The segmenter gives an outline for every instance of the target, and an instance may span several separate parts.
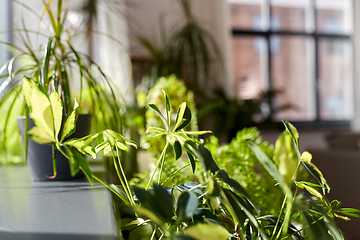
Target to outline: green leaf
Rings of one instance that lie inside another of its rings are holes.
[[[30,109],[30,115],[37,126],[43,129],[50,135],[54,135],[54,120],[52,112],[49,98],[41,91],[38,85],[30,79],[24,76],[23,86],[25,99]]]
[[[43,78],[44,86],[47,86],[48,84],[48,76],[49,66],[51,54],[51,47],[53,40],[53,36],[51,36],[48,41],[47,44],[45,51],[43,63]]]
[[[90,183],[92,186],[93,182],[92,173],[88,164],[84,158],[75,148],[71,148],[71,150],[73,154],[74,157],[79,164],[80,169],[82,170]]]
[[[32,140],[40,144],[47,144],[51,143],[56,142],[55,138],[47,132],[42,128],[35,126],[30,130],[28,131],[28,135],[30,136]]]
[[[185,229],[185,234],[195,239],[200,240],[204,240],[208,239],[215,240],[228,240],[229,238],[229,233],[226,228],[218,224],[213,223],[209,222],[210,223],[201,223],[193,225],[188,228]]]
[[[198,200],[196,195],[192,192],[183,192],[180,196],[177,203],[177,207],[176,212],[177,218],[176,223],[177,225],[181,223],[183,221],[190,218],[195,212],[197,210],[198,204]]]
[[[306,168],[311,174],[318,182],[323,188],[323,194],[325,194],[325,190],[326,188],[327,192],[330,192],[330,187],[326,180],[323,176],[320,170],[312,163],[302,161],[303,164]]]
[[[242,187],[240,183],[239,183],[235,180],[229,177],[227,173],[223,170],[219,170],[216,175],[216,176],[224,182],[228,184],[236,193],[239,193],[248,198],[250,198],[248,194],[245,189],[245,188]]]
[[[189,135],[203,135],[208,133],[212,133],[212,131],[183,131],[182,133]]]
[[[160,209],[161,210],[161,214],[163,217],[167,222],[171,222],[173,215],[173,202],[171,197],[168,191],[167,191],[161,186],[155,183],[153,185],[154,194],[154,198],[156,201],[159,210]]]
[[[54,115],[55,133],[55,134],[56,139],[60,131],[62,123],[63,109],[63,105],[60,97],[58,93],[57,93],[55,89],[49,96],[52,109],[53,117]]]
[[[88,144],[86,145],[85,141],[80,139],[71,139],[67,141],[63,144],[76,148],[80,153],[93,157],[91,158],[96,158],[96,153],[95,149],[92,145]]]
[[[249,146],[255,154],[259,161],[265,169],[279,184],[286,197],[286,201],[287,209],[286,214],[284,218],[284,223],[283,234],[286,235],[288,229],[290,218],[291,211],[292,207],[292,193],[290,189],[285,181],[282,176],[277,169],[276,165],[272,162],[266,154],[262,151],[260,147],[252,142],[249,141],[247,142]]]
[[[170,124],[170,108],[171,110],[169,100],[165,91],[163,90],[161,91],[163,92],[165,99],[166,112],[167,122],[169,126]]]
[[[174,128],[174,131],[177,131],[184,128],[185,127],[190,123],[191,119],[191,111],[188,107],[185,102],[184,102],[180,104],[177,115]]]
[[[130,202],[128,197],[124,189],[121,185],[117,185],[111,184],[109,186],[121,196],[123,201],[127,204],[126,205],[130,206]]]
[[[66,152],[68,157],[71,173],[71,175],[74,176],[77,174],[80,169],[80,167],[79,160],[75,157],[73,152],[71,148],[72,147],[65,146]]]
[[[150,106],[159,116],[163,122],[165,126],[167,131],[169,131],[169,126],[167,121],[163,115],[162,114],[159,108],[154,104],[149,104],[149,108]]]
[[[177,141],[175,141],[173,147],[175,155],[175,160],[178,160],[182,155],[182,148],[179,142]]]
[[[199,159],[200,161],[203,166],[204,170],[206,171],[210,170],[213,174],[214,173],[218,171],[219,171],[219,167],[216,164],[209,150],[206,149],[203,145],[199,145],[198,148],[199,152],[201,156]]]
[[[193,155],[187,150],[186,149],[186,153],[190,162],[193,174],[194,172],[195,174],[196,164],[196,163]]]
[[[78,106],[77,102],[75,100],[75,105],[73,110],[71,112],[67,117],[65,121],[64,126],[62,132],[61,141],[62,143],[64,139],[74,133],[76,126],[76,110]]]
[[[117,147],[118,148],[124,151],[128,152],[129,150],[129,148],[123,143],[117,139],[116,139],[115,143]]]

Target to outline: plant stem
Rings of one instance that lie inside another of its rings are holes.
[[[161,163],[163,158],[165,158],[165,154],[168,146],[169,146],[169,142],[166,142],[166,144],[160,156],[157,164],[152,174],[151,178],[150,178],[145,190],[148,190],[151,184],[151,182],[152,182],[156,172]]]
[[[287,195],[286,195],[283,201],[282,206],[280,210],[280,211],[275,227],[273,232],[272,235],[271,239],[273,239],[273,238],[276,233],[281,217],[281,213],[282,213],[285,206],[286,201],[287,199]],[[280,227],[279,233],[282,232],[280,231],[282,227],[284,225],[282,224],[281,228]],[[278,233],[275,239],[276,239],[280,236],[279,235]]]
[[[52,147],[52,151],[53,165],[53,177],[50,178],[55,178],[57,174],[56,161],[56,148],[53,143]]]
[[[92,173],[92,177],[103,185],[105,186],[112,192],[126,203],[129,202],[125,199],[117,192],[106,183],[99,178],[93,174]]]
[[[120,173],[116,162],[116,158],[114,153],[112,150],[113,163],[115,167],[116,172],[121,183],[122,187],[123,187],[126,194],[129,199],[131,206],[133,206],[133,202],[131,201],[131,197],[132,197],[128,191],[128,190],[125,183],[124,182],[123,178],[122,178]],[[121,163],[120,166],[121,168]]]
[[[155,236],[156,232],[158,228],[156,225],[155,229],[154,229],[151,237],[150,240],[153,240]]]
[[[130,196],[128,196],[130,201],[133,207],[134,205],[135,207],[135,202],[132,197],[131,190],[129,185],[124,171],[122,165],[120,161],[120,156],[118,147],[115,145],[117,153],[118,164],[119,164],[121,172],[125,182],[126,186],[127,189],[130,194]],[[126,187],[124,186],[123,186],[124,188]]]
[[[189,163],[185,165],[179,169],[178,169],[168,176],[161,184],[162,185],[163,185],[169,180],[176,174],[187,167],[190,166],[190,163]]]

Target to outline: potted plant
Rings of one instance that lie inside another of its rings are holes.
[[[113,91],[111,83],[100,67],[95,63],[86,55],[78,52],[71,43],[72,37],[66,28],[67,12],[63,10],[64,0],[58,0],[56,12],[51,11],[51,1],[44,1],[44,16],[40,17],[39,24],[46,22],[45,18],[49,20],[49,28],[50,34],[46,36],[47,40],[45,48],[39,45],[39,49],[33,49],[30,41],[29,34],[38,34],[42,37],[45,37],[38,32],[35,33],[27,29],[24,24],[24,29],[18,30],[22,40],[23,46],[17,46],[11,43],[6,43],[15,53],[14,57],[7,62],[0,68],[2,72],[1,78],[5,78],[5,80],[0,88],[2,92],[0,94],[5,96],[0,100],[0,108],[7,104],[11,106],[2,114],[6,114],[6,120],[4,124],[4,138],[2,143],[5,147],[8,133],[7,128],[12,116],[15,104],[24,100],[23,84],[23,75],[27,76],[34,81],[42,91],[47,93],[49,97],[52,92],[56,91],[63,104],[62,113],[65,116],[69,115],[73,110],[75,96],[81,104],[86,97],[90,103],[88,113],[95,112],[100,121],[95,118],[95,123],[91,126],[96,126],[98,121],[107,128],[111,128],[121,131],[122,120],[119,111],[119,104]],[[90,117],[79,116],[79,121],[87,119],[87,123],[78,123],[82,126],[90,126]],[[89,129],[79,134],[76,137],[80,137],[89,133]],[[21,129],[27,129],[28,126],[21,125]],[[25,148],[25,155],[28,156],[27,145]],[[24,120],[27,124],[31,124],[28,119]],[[27,108],[23,108],[23,113],[27,112]],[[31,9],[24,4],[23,4],[26,8]],[[8,89],[6,85],[12,86]],[[8,70],[7,74],[4,70]]]
[[[348,216],[359,217],[360,210],[348,208],[341,208],[341,203],[337,200],[328,200],[324,194],[330,191],[330,187],[321,172],[311,161],[311,154],[307,152],[299,153],[299,135],[295,127],[288,123],[284,122],[285,130],[279,137],[275,145],[274,158],[272,159],[251,139],[245,142],[274,181],[273,188],[279,188],[284,193],[282,207],[272,214],[264,215],[251,198],[244,187],[231,177],[225,169],[220,169],[210,153],[195,136],[203,134],[208,132],[191,132],[183,130],[191,121],[191,112],[184,102],[179,107],[175,122],[171,121],[170,104],[165,93],[165,108],[163,112],[155,104],[148,104],[157,114],[164,123],[164,128],[152,127],[147,128],[148,140],[164,138],[166,142],[155,168],[144,189],[136,186],[131,187],[127,181],[126,176],[119,172],[119,177],[123,180],[120,186],[106,185],[133,210],[133,214],[126,219],[122,221],[122,231],[124,239],[134,239],[132,235],[139,228],[150,229],[149,239],[237,239],[344,239],[341,231],[336,225],[333,219],[338,218],[349,220]],[[187,154],[192,171],[196,170],[196,165],[202,165],[202,176],[198,182],[186,182],[168,187],[163,186],[176,174],[181,174],[183,169],[176,169],[168,178],[163,178],[162,170],[167,163],[165,155],[172,149],[174,153],[174,158],[178,159],[182,154]],[[314,178],[316,182],[303,181],[298,179],[299,170],[302,165]],[[116,158],[120,149],[114,144],[106,150]],[[105,148],[96,146],[96,153]]]

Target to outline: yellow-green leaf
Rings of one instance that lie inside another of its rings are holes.
[[[52,143],[56,141],[55,138],[42,128],[35,126],[30,131],[29,129],[28,134],[32,139],[34,141],[41,144],[47,144]]]
[[[312,157],[312,156],[309,152],[305,151],[304,151],[301,156],[301,160],[308,163],[311,163]]]
[[[55,136],[57,137],[60,131],[62,123],[63,109],[63,105],[60,97],[56,90],[54,90],[49,96],[52,109],[52,111],[54,118],[55,132]]]
[[[199,223],[195,225],[190,226],[190,227],[185,229],[185,234],[195,239],[200,240],[210,239],[213,240],[228,240],[229,238],[229,233],[226,228],[218,224],[213,223],[209,222],[210,223]]]
[[[287,131],[284,131],[279,137],[276,142],[275,144],[274,157],[278,170],[283,177],[286,182],[288,186],[292,184],[293,181],[295,176],[294,175],[297,168],[298,162],[296,151],[293,144],[292,143],[292,139],[290,135]]]

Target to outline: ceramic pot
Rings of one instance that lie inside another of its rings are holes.
[[[36,143],[29,137],[28,150],[27,163],[30,171],[31,177],[33,181],[50,181],[69,180],[73,178],[83,177],[84,175],[81,170],[75,177],[71,176],[69,161],[62,153],[57,150],[56,156],[57,160],[56,164],[57,170],[57,176],[54,178],[50,178],[47,176],[53,176],[52,148],[51,145],[41,144]],[[76,131],[69,137],[74,138],[80,138],[89,134],[90,127],[91,121],[91,114],[86,114],[84,115],[79,115],[76,125]],[[25,116],[17,118],[18,124],[23,141],[25,147]],[[29,118],[29,129],[35,126],[34,122]]]

